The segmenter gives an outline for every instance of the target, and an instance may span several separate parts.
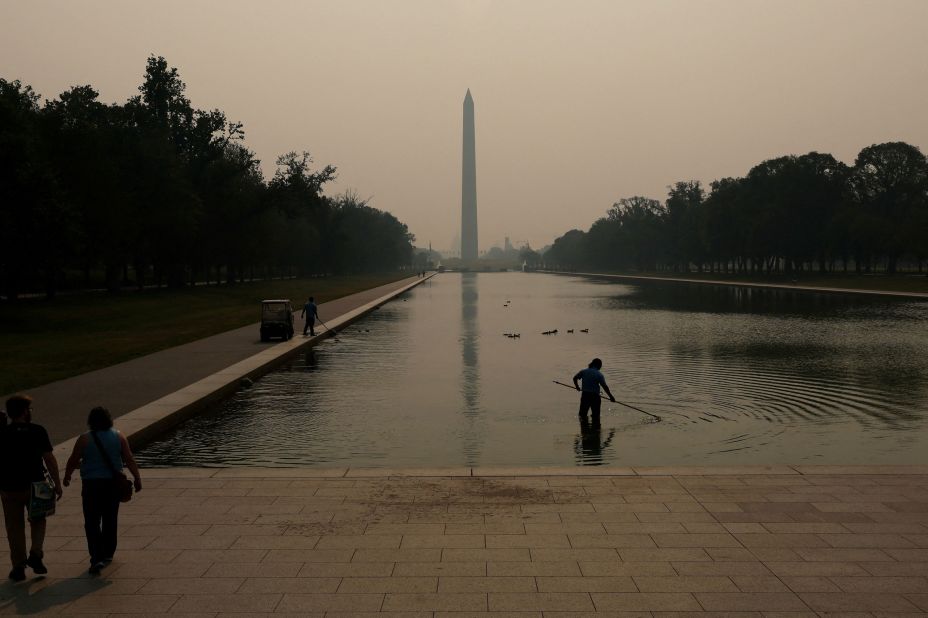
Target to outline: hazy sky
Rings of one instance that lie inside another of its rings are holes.
[[[148,54],[164,55],[180,72],[195,107],[220,109],[245,124],[247,145],[258,154],[269,177],[279,153],[308,149],[317,163],[337,165],[340,177],[329,193],[352,189],[408,224],[420,244],[446,249],[460,227],[462,100],[468,87],[475,99],[480,247],[484,250],[508,237],[540,247],[574,226],[584,230],[615,201],[635,194],[664,199],[668,183],[742,175],[763,158],[819,150],[851,163],[862,146],[901,139],[928,151],[928,0],[588,0],[230,1],[1,1],[0,77],[23,80],[48,98],[78,83],[95,85],[105,102],[121,102],[136,93]]]

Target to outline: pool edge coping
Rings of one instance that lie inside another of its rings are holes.
[[[688,279],[684,278],[650,276],[640,275],[628,275],[608,273],[571,272],[563,271],[539,270],[534,272],[548,274],[619,280],[683,283],[702,285],[716,285],[734,287],[768,289],[801,292],[850,295],[877,296],[911,300],[928,301],[928,293],[885,290],[842,288],[834,288],[811,286],[779,284],[725,280]]]
[[[380,478],[489,478],[496,477],[517,478],[540,477],[624,477],[628,478],[706,476],[899,476],[928,475],[928,464],[873,465],[784,464],[780,465],[635,466],[490,466],[353,468],[349,466],[312,468],[308,467],[180,467],[146,468],[146,476],[153,478],[275,479],[343,479],[350,480]]]

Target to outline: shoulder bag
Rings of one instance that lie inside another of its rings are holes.
[[[113,475],[113,483],[115,492],[121,502],[127,502],[131,500],[133,492],[133,483],[128,479],[124,473],[116,469],[109,457],[95,431],[89,431],[99,451],[104,462]]]
[[[44,518],[55,514],[56,506],[56,499],[54,486],[49,478],[48,471],[44,472],[45,479],[41,481],[31,482],[30,497],[28,505],[28,518],[31,520]]]

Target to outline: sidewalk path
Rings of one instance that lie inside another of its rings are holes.
[[[35,399],[35,422],[47,427],[53,445],[82,433],[86,428],[86,417],[91,408],[102,405],[108,408],[115,418],[180,389],[260,352],[278,342],[262,343],[259,337],[259,322],[244,327],[164,350],[119,364],[55,382],[26,391]],[[320,304],[318,313],[328,323],[339,316],[415,281],[418,277],[411,277]],[[294,327],[297,333],[303,331],[297,308]]]
[[[903,299],[928,300],[928,293],[846,288],[808,286],[787,284],[772,284],[756,282],[665,277],[610,274],[540,270],[541,273],[608,279],[623,281],[671,282],[707,285],[719,285],[752,288],[762,288],[779,290],[858,295],[893,297]]]
[[[121,616],[136,614],[214,617],[287,615],[318,617],[390,615],[429,618],[471,617],[489,612],[519,618],[617,616],[711,615],[798,618],[843,614],[849,616],[926,615],[928,604],[928,467],[745,466],[721,468],[612,468],[555,470],[513,471],[514,476],[463,476],[468,470],[374,477],[375,471],[323,470],[265,469],[161,469],[145,471],[145,490],[121,508],[119,550],[100,578],[88,577],[78,484],[69,488],[48,526],[47,579],[32,575],[23,583],[0,582],[0,613]]]

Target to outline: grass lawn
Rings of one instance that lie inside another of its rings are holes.
[[[33,299],[0,305],[0,393],[19,391],[122,362],[137,357],[260,321],[260,300],[271,298],[290,298],[297,312],[309,294],[313,294],[318,304],[404,278],[406,273],[379,275],[262,281],[226,286],[174,290],[160,289],[111,295],[96,293],[60,297],[52,301]]]
[[[725,282],[744,282],[791,286],[794,285],[801,286],[865,290],[928,293],[928,278],[924,275],[828,275],[808,274],[788,277],[784,275],[767,277],[763,276],[741,276],[733,274],[687,273],[676,274],[663,272],[657,273],[617,273],[605,273],[606,274],[706,280]]]

